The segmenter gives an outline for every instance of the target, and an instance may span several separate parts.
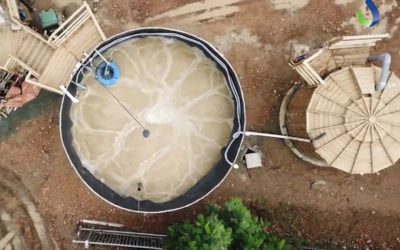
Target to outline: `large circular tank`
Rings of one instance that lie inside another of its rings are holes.
[[[126,32],[113,36],[96,47],[77,67],[68,88],[69,92],[80,101],[75,104],[68,97],[63,98],[60,117],[60,128],[63,145],[72,165],[85,184],[95,193],[108,202],[120,208],[130,211],[152,213],[171,211],[188,206],[205,197],[224,180],[236,159],[243,140],[243,135],[233,138],[233,134],[245,131],[245,114],[243,97],[237,76],[231,66],[215,48],[200,38],[181,31],[162,28],[144,28]],[[95,78],[97,65],[104,65],[104,59],[112,61],[118,68],[120,76],[115,84],[103,85]]]
[[[318,163],[322,162],[329,166],[351,173],[360,174],[375,173],[395,164],[400,157],[400,153],[398,149],[400,145],[400,114],[399,110],[400,100],[400,79],[392,72],[385,88],[381,91],[375,91],[375,83],[379,81],[381,73],[381,68],[373,66],[363,67],[355,67],[345,67],[327,76],[324,80],[325,84],[314,88],[300,88],[293,94],[287,107],[285,120],[288,133],[293,136],[303,137],[311,139],[314,143],[294,143],[296,150],[304,155],[310,163]]]

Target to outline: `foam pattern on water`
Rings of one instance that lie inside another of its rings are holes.
[[[112,58],[120,68],[121,76],[116,86],[109,89],[151,133],[148,138],[144,138],[140,127],[99,84],[93,77],[85,77],[84,81],[88,90],[78,93],[80,103],[72,106],[71,115],[74,124],[72,130],[76,150],[84,166],[102,182],[124,197],[133,197],[139,200],[151,200],[155,202],[165,202],[171,200],[184,193],[193,186],[210,171],[221,158],[221,150],[228,142],[232,132],[234,105],[223,74],[217,68],[215,63],[205,56],[202,51],[177,40],[158,37],[147,37],[122,43],[108,50],[104,55],[108,58]],[[142,183],[142,190],[138,191],[138,183]]]

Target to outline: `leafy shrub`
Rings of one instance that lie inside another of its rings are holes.
[[[212,214],[206,217],[204,215],[200,214],[197,218],[194,224],[186,222],[182,224],[176,224],[168,228],[168,236],[166,245],[166,249],[205,250],[226,250],[231,242],[231,229],[225,227],[222,221],[214,214]]]
[[[168,231],[167,245],[167,249],[182,250],[208,249],[217,250],[221,249],[240,250],[284,250],[289,249],[285,241],[278,238],[266,232],[270,224],[252,215],[249,210],[245,207],[240,199],[232,199],[225,203],[223,207],[214,204],[209,205],[204,215],[199,215],[193,224],[186,222],[182,224],[176,224],[170,227]]]

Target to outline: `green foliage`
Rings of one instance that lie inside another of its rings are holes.
[[[231,242],[231,228],[225,228],[223,222],[214,214],[208,215],[210,216],[199,215],[193,224],[186,222],[182,224],[176,224],[168,228],[168,236],[166,244],[166,249],[187,250],[226,250]]]
[[[264,229],[268,229],[270,223],[259,219],[251,214],[249,210],[245,207],[240,199],[231,199],[230,201],[226,202],[224,207],[220,209],[219,216],[224,221],[225,225],[232,229],[233,233],[233,241],[229,249],[251,250],[256,249],[281,250],[289,248],[286,245],[284,240],[279,240],[274,236],[265,232]]]
[[[256,249],[260,249],[264,243],[268,235],[263,231],[263,227],[270,226],[263,221],[252,215],[239,199],[233,199],[225,203],[224,207],[220,209],[219,215],[224,222],[227,227],[232,228],[233,234],[233,241],[231,247],[233,249],[251,250]]]
[[[188,249],[193,250],[210,249],[217,250],[221,249],[240,250],[252,250],[256,249],[265,250],[285,250],[289,249],[285,240],[281,240],[270,234],[264,231],[268,228],[270,224],[252,215],[249,210],[245,207],[240,199],[232,199],[225,203],[223,207],[216,205],[210,205],[204,215],[199,215],[193,224],[186,222],[182,224],[176,224],[170,227],[168,231],[167,245],[167,249]]]

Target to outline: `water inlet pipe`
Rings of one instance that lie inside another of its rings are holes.
[[[390,72],[389,71],[390,66],[391,62],[391,55],[388,53],[382,53],[382,54],[371,56],[368,59],[368,61],[372,62],[377,61],[381,61],[382,63],[382,69],[380,79],[378,83],[376,83],[375,87],[375,91],[380,91],[384,89],[386,87]]]
[[[247,131],[243,133],[245,134],[243,135],[248,136],[258,136],[272,138],[285,139],[297,141],[309,143],[312,143],[312,140],[310,139],[295,137],[290,136],[286,135],[279,135],[275,134],[265,133],[251,132]]]
[[[225,161],[231,165],[234,165],[234,162],[230,161],[228,158],[227,154],[230,148],[233,143],[240,135],[249,136],[259,136],[264,137],[281,139],[297,141],[302,142],[309,143],[313,144],[316,141],[321,139],[327,135],[326,132],[321,133],[320,135],[312,139],[303,138],[290,136],[286,135],[282,135],[266,133],[262,133],[246,131],[240,131],[233,134],[231,142],[228,145],[225,151],[224,155]]]

